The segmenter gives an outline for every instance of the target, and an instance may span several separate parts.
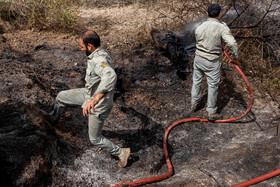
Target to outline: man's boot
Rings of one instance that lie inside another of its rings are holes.
[[[191,105],[191,109],[194,113],[195,112],[200,108],[200,103],[196,103],[196,104]]]
[[[212,121],[220,119],[221,119],[224,117],[220,114],[216,113],[210,114],[212,113],[208,113],[208,120]]]
[[[131,150],[129,149],[131,148],[121,148],[121,152],[119,156],[118,155],[120,162],[119,160],[118,166],[122,168],[124,168],[127,164],[128,159],[130,155]]]

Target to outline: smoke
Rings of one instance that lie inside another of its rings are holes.
[[[175,32],[178,37],[182,40],[185,45],[185,49],[190,49],[195,48],[195,42],[196,44],[195,37],[195,30],[200,24],[206,20],[206,18],[200,18],[195,21],[191,22],[190,22],[186,24],[181,28],[177,31]]]

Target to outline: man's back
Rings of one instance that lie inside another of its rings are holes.
[[[218,59],[220,57],[222,41],[225,41],[229,46],[233,52],[234,56],[234,58],[237,58],[238,54],[237,50],[238,50],[237,44],[233,36],[231,35],[230,30],[226,24],[224,23],[219,22],[217,19],[213,18],[208,18],[207,21],[203,22],[195,31],[196,43],[196,55],[205,59],[211,61]]]

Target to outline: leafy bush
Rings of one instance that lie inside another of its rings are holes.
[[[1,6],[0,11],[1,20],[2,19],[9,22],[14,25],[18,28],[36,28],[42,30],[54,30],[56,29],[65,31],[69,31],[71,32],[76,30],[77,26],[78,17],[78,13],[73,7],[72,0],[31,0],[27,1],[23,0],[8,0],[4,1],[2,0],[0,3]]]

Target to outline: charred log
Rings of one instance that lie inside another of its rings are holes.
[[[176,72],[179,78],[183,80],[185,80],[188,72],[191,68],[192,63],[195,49],[194,34],[194,32],[183,33],[182,35],[176,34],[175,32],[169,31],[160,31],[156,29],[152,29],[151,34],[154,43],[157,49],[158,50],[159,50],[161,54],[167,57],[172,62],[175,67],[177,71]]]

